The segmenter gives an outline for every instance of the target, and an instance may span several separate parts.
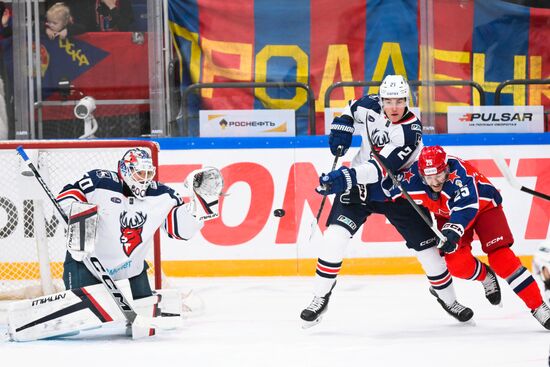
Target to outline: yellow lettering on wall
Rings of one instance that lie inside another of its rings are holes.
[[[275,57],[286,57],[294,59],[296,63],[296,81],[307,84],[309,71],[308,64],[308,57],[306,53],[296,45],[266,45],[256,56],[256,68],[255,73],[257,82],[267,82],[267,65],[270,58]],[[267,88],[255,88],[255,95],[266,108],[283,109],[298,109],[307,102],[307,93],[305,89],[301,88],[296,88],[295,96],[291,99],[279,99],[270,97],[267,92]]]
[[[480,84],[485,92],[495,92],[500,82],[489,82],[485,81],[485,54],[474,53],[473,62],[473,81],[474,81]],[[513,105],[525,105],[525,85],[510,85],[501,90],[501,97],[503,93],[513,94]],[[514,55],[514,79],[525,79],[526,75],[526,57],[522,55]],[[479,98],[476,93],[474,102],[476,106],[479,104]]]
[[[198,41],[198,33],[194,32],[191,32],[187,29],[173,22],[169,22],[170,29],[174,35],[182,38],[190,42],[191,41],[189,66],[190,70],[190,76],[193,83],[197,83],[199,81],[200,73],[200,62],[201,52]],[[180,78],[183,74],[183,66],[184,68],[183,58],[181,54],[180,48],[177,44],[173,46],[177,53],[180,61],[180,68],[179,72]],[[173,42],[176,43],[176,37],[173,37]]]
[[[394,70],[396,74],[402,75],[408,80],[404,64],[403,56],[400,47],[399,43],[389,42],[383,42],[381,49],[371,80],[376,81],[381,81],[385,76],[388,64],[391,60]],[[378,93],[378,87],[369,87],[368,94]]]
[[[338,66],[340,73],[341,81],[354,81],[353,76],[351,71],[351,67],[348,46],[344,44],[337,44],[335,45],[329,45],[327,52],[327,57],[322,77],[320,89],[318,94],[318,98],[315,103],[317,113],[318,112],[324,111],[324,99],[326,91],[329,86],[333,84],[336,76],[336,69]],[[330,107],[344,107],[348,101],[355,98],[355,92],[354,87],[343,87],[344,99],[342,100],[330,99]]]
[[[529,105],[542,105],[541,94],[544,94],[545,97],[550,99],[550,85],[532,84],[534,85],[529,85]],[[542,76],[542,56],[530,56],[529,75],[529,79],[544,79]],[[549,75],[544,78],[549,78]]]
[[[460,51],[453,51],[437,49],[434,49],[434,59],[437,60],[451,63],[464,64],[470,64],[470,52]],[[455,102],[441,101],[435,100],[434,106],[436,113],[446,113],[449,106],[467,106],[471,104],[464,102]],[[435,73],[434,76],[435,80],[462,80],[459,78],[444,74],[439,74]],[[448,86],[451,88],[456,88],[461,89],[465,86],[460,86]],[[419,88],[419,94],[423,93],[422,92],[423,88]],[[418,100],[422,101],[420,94]]]
[[[482,89],[486,92],[495,92],[496,89],[499,83],[497,82],[485,82],[485,54],[477,53],[473,53],[473,64],[472,69],[473,77],[473,81],[481,85]],[[474,105],[480,105],[479,96],[476,92],[474,95]]]
[[[202,37],[202,47],[204,58],[203,76],[202,81],[205,83],[213,83],[216,76],[221,76],[228,79],[243,81],[250,81],[252,70],[252,44],[234,42],[214,41]],[[226,67],[223,65],[217,65],[214,61],[214,53],[234,55],[239,57],[238,68],[230,67]],[[213,88],[203,88],[201,95],[205,98],[212,98],[213,92]]]

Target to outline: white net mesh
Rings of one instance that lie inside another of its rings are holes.
[[[55,209],[38,183],[14,149],[18,144],[0,144],[0,161],[3,167],[4,184],[0,186],[0,299],[25,298],[36,297],[44,293],[51,293],[64,288],[61,279],[62,273],[62,265],[65,255],[65,225],[56,213]],[[23,142],[23,146],[52,192],[55,196],[68,183],[74,182],[80,178],[88,171],[94,169],[106,169],[116,171],[118,161],[130,147],[142,147],[149,151],[158,149],[153,143],[133,141],[68,141],[51,143]],[[158,166],[156,151],[153,155],[155,166]],[[48,281],[49,276],[53,280],[53,284]],[[150,256],[153,265],[153,252]]]

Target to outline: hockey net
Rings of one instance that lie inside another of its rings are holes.
[[[2,174],[4,183],[0,187],[0,300],[31,298],[64,290],[62,281],[63,263],[65,256],[65,237],[66,227],[46,195],[15,150],[19,145],[23,147],[55,196],[67,184],[77,181],[85,173],[94,169],[104,169],[116,171],[118,162],[127,150],[134,147],[140,147],[150,151],[158,173],[158,144],[149,141],[111,140],[63,141],[25,141],[0,143],[0,161],[3,167]],[[153,249],[146,260],[150,263],[149,275],[156,289],[161,287],[161,272],[154,269],[160,269],[160,237],[158,231],[155,235]]]

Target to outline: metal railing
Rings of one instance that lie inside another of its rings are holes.
[[[315,97],[313,92],[309,85],[301,82],[226,82],[224,83],[220,82],[218,83],[198,83],[190,85],[182,91],[182,114],[183,130],[188,137],[190,134],[188,103],[189,94],[195,90],[209,88],[301,88],[305,89],[308,96],[307,102],[308,104],[308,118],[310,135],[316,135],[315,118]]]
[[[409,85],[414,87],[421,86],[470,86],[478,91],[480,98],[480,105],[485,105],[485,93],[483,89],[479,83],[473,81],[457,80],[437,80],[435,81],[408,81]],[[379,86],[381,83],[381,81],[341,81],[333,84],[327,88],[324,99],[324,107],[330,107],[330,96],[334,89],[349,86],[353,87],[362,86]]]
[[[506,86],[513,85],[518,85],[525,84],[523,85],[538,84],[536,85],[545,84],[550,84],[550,79],[514,79],[512,80],[507,80],[503,82],[498,85],[495,91],[495,102],[494,100],[495,105],[500,105],[500,99],[502,91]]]

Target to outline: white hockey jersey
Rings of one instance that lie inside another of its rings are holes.
[[[189,212],[180,195],[166,185],[153,181],[147,190],[147,194],[144,200],[139,200],[132,196],[126,196],[122,181],[116,172],[104,170],[92,170],[84,175],[84,177],[73,184],[66,185],[58,195],[57,200],[67,214],[73,201],[85,202],[97,205],[99,215],[95,251],[93,255],[97,256],[114,280],[126,279],[138,275],[143,271],[145,259],[151,249],[154,234],[161,225],[171,238],[187,240],[203,226]]]
[[[374,147],[381,155],[387,168],[395,174],[411,166],[418,156],[423,146],[422,141],[422,125],[419,119],[411,112],[407,111],[400,121],[393,123],[385,117],[378,95],[365,95],[359,99],[350,101],[341,115],[353,118],[355,130],[362,136],[362,143],[360,149],[351,162],[351,167],[355,168],[358,184],[370,184],[385,178],[386,174],[373,158],[367,135],[366,123],[368,123],[368,130]]]

